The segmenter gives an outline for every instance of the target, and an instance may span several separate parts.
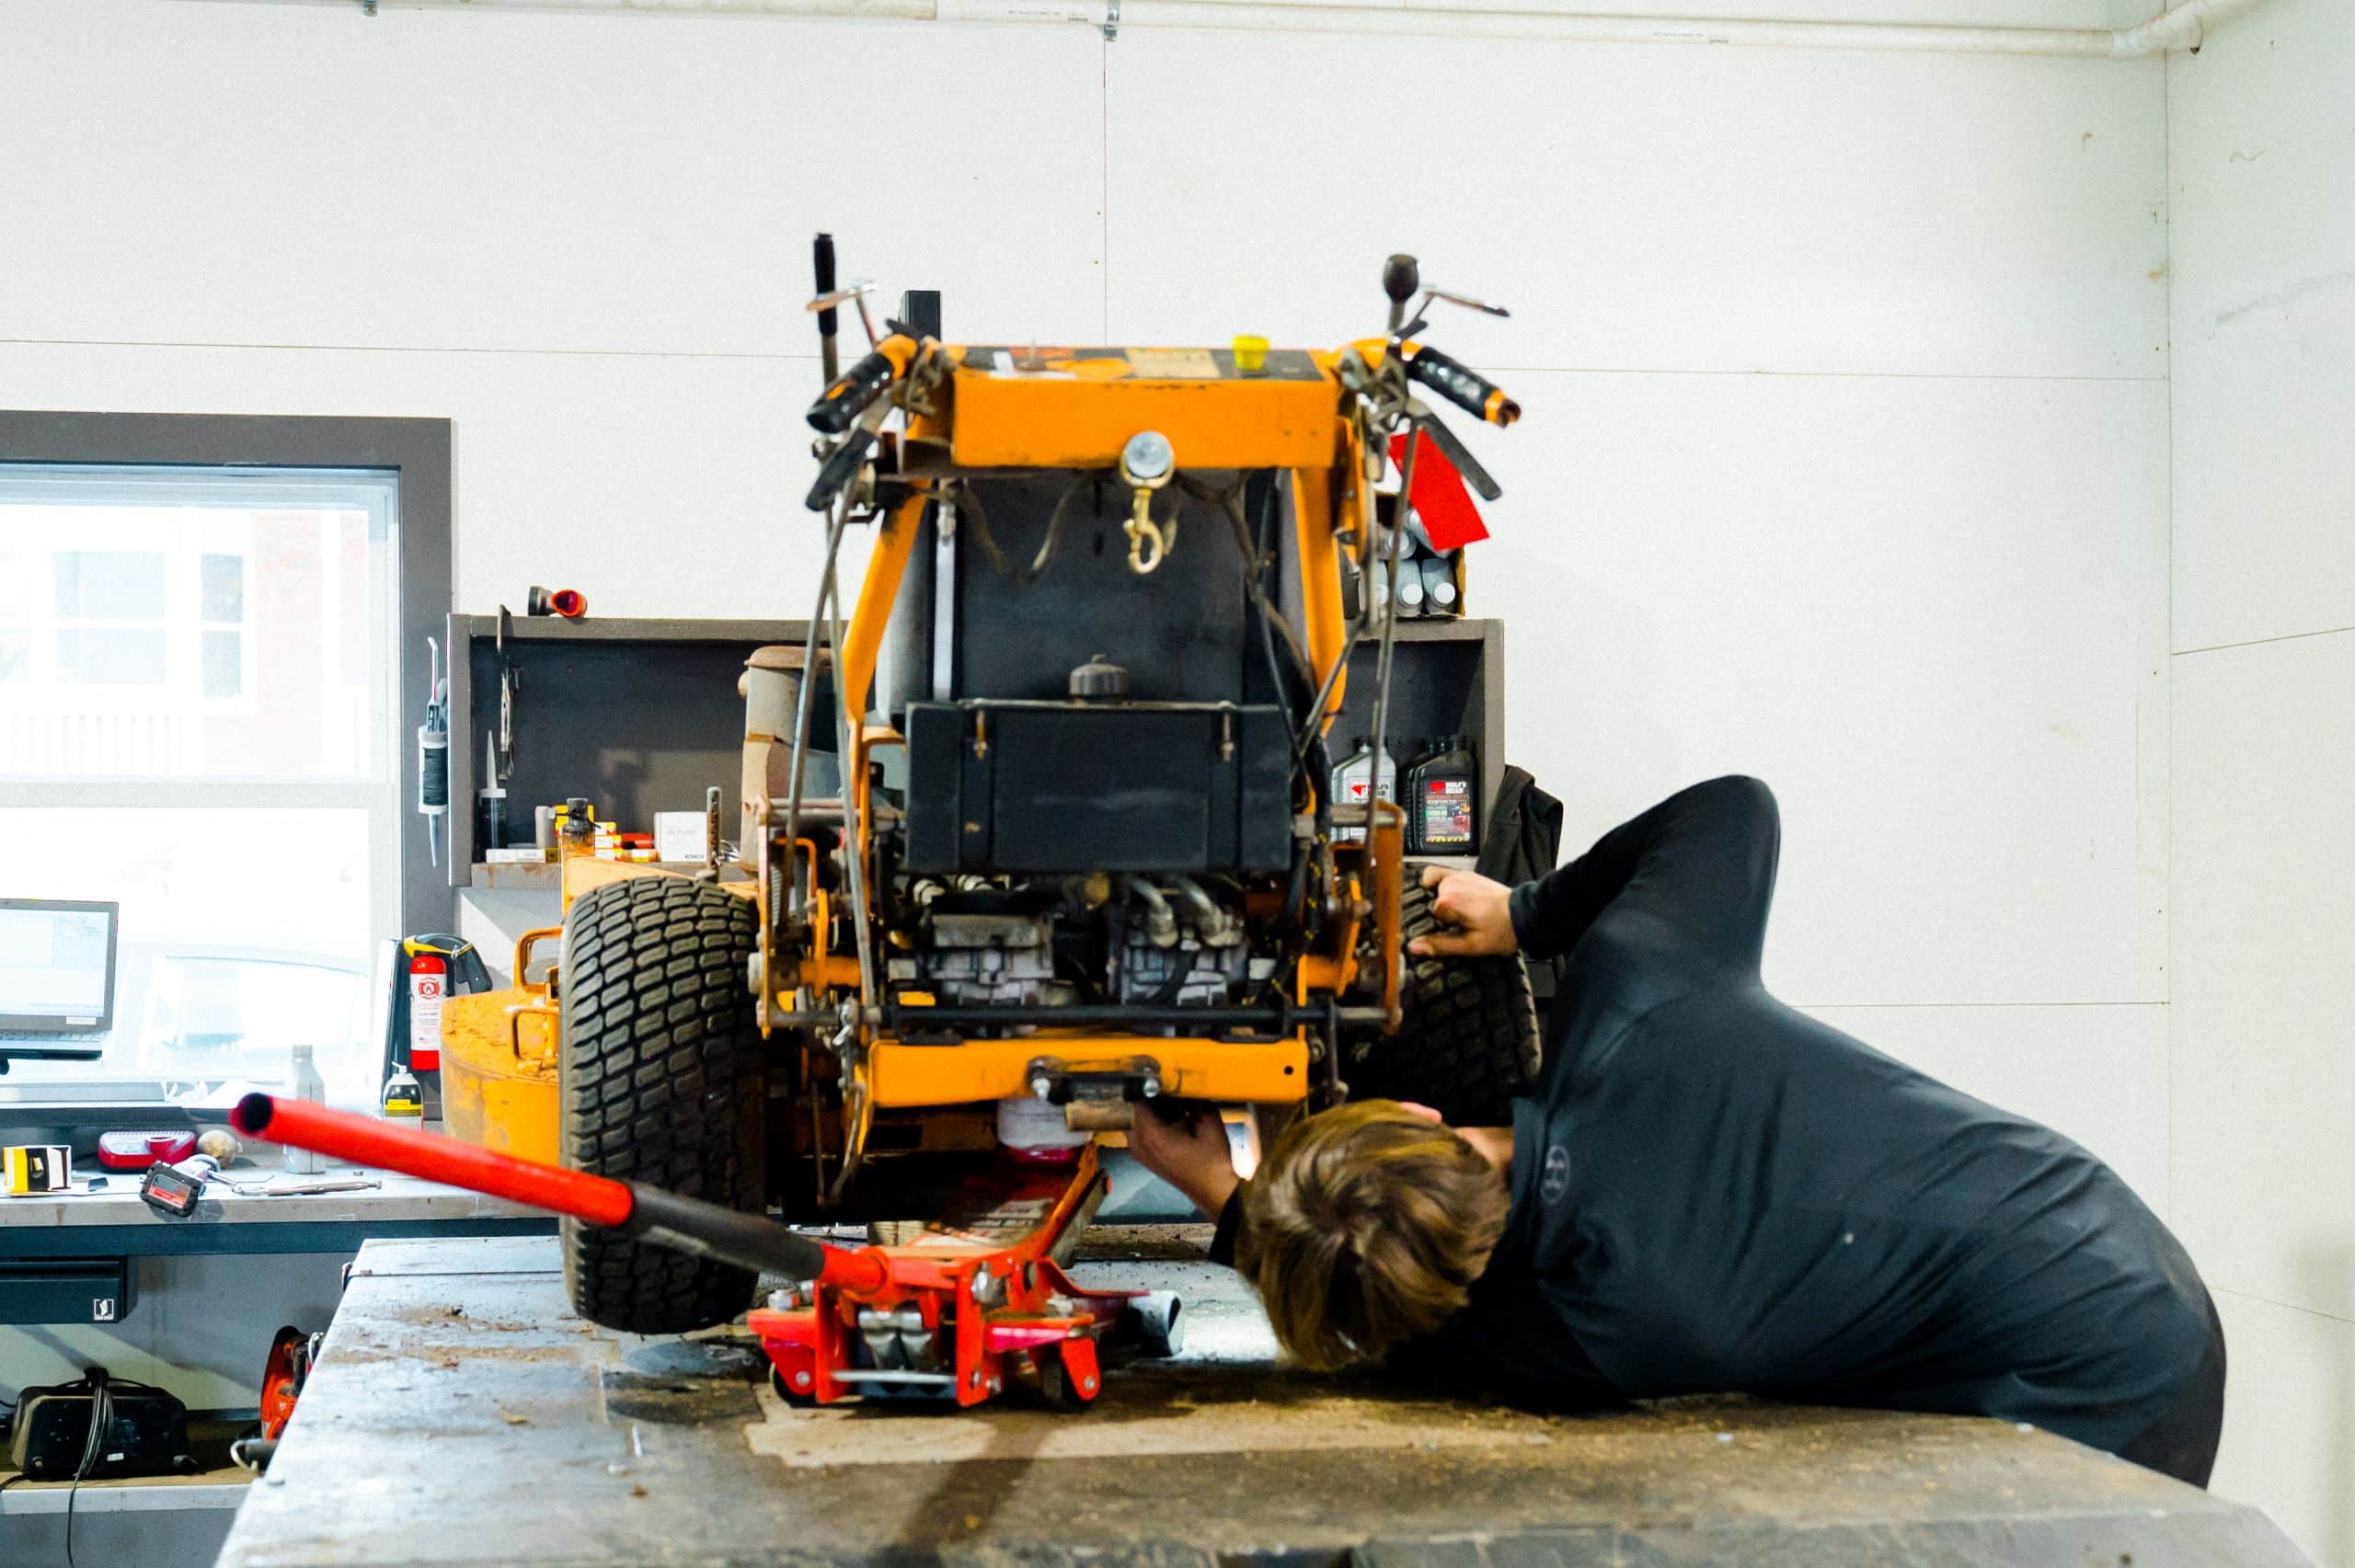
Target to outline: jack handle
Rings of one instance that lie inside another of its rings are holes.
[[[247,1135],[525,1204],[672,1250],[798,1281],[816,1281],[856,1294],[881,1290],[888,1272],[879,1255],[827,1246],[762,1217],[653,1187],[518,1159],[446,1137],[394,1127],[373,1117],[257,1092],[242,1098],[232,1112],[231,1126]]]
[[[1521,417],[1521,406],[1494,384],[1465,365],[1432,348],[1418,347],[1406,361],[1409,375],[1445,400],[1491,424],[1506,428]]]

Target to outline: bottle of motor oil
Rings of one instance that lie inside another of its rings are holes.
[[[1408,771],[1407,784],[1408,804],[1407,853],[1465,855],[1477,853],[1476,804],[1479,774],[1476,761],[1467,742],[1462,737],[1442,737],[1433,742],[1430,750]]]
[[[1378,787],[1379,799],[1395,802],[1397,798],[1397,769],[1385,746],[1380,763],[1378,785],[1376,782],[1372,738],[1360,737],[1352,752],[1333,770],[1332,798],[1337,805],[1362,804],[1367,800],[1370,787]],[[1334,831],[1335,841],[1360,841],[1366,836],[1362,828],[1338,828]]]
[[[382,1100],[382,1113],[385,1119],[396,1125],[416,1129],[422,1127],[424,1109],[423,1090],[419,1081],[406,1067],[396,1066],[385,1084]]]

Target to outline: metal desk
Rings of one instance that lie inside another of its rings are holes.
[[[314,1196],[239,1196],[218,1183],[209,1188],[196,1213],[185,1220],[166,1219],[147,1208],[138,1196],[138,1173],[109,1173],[109,1188],[102,1192],[0,1198],[0,1257],[166,1256],[206,1253],[354,1252],[370,1238],[552,1234],[554,1219],[519,1205],[396,1174],[329,1169],[322,1176],[361,1173],[382,1180],[377,1189]],[[236,1168],[226,1173],[229,1181],[250,1184],[270,1174],[267,1170]],[[280,1175],[281,1184],[308,1179]]]
[[[1744,1560],[1792,1563],[2298,1563],[2304,1561],[2263,1516],[2041,1433],[1998,1422],[1696,1400],[1587,1416],[1549,1416],[1405,1394],[1376,1379],[1321,1379],[1276,1368],[1263,1318],[1230,1275],[1150,1242],[1097,1232],[1084,1273],[1104,1283],[1149,1284],[1189,1292],[1187,1357],[1112,1374],[1096,1409],[1072,1416],[1006,1404],[960,1415],[921,1407],[792,1411],[775,1399],[740,1330],[675,1340],[611,1334],[566,1315],[554,1243],[519,1239],[370,1244],[362,1254],[316,1371],[266,1482],[252,1489],[224,1548],[220,1568],[419,1563],[732,1565],[868,1562],[1208,1564],[1221,1561],[1575,1564]]]

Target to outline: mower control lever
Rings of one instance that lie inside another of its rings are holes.
[[[1512,425],[1521,416],[1521,406],[1499,388],[1464,364],[1430,347],[1417,348],[1406,361],[1408,375],[1442,397],[1487,422],[1502,427]]]
[[[1501,486],[1448,427],[1417,400],[1411,406],[1420,414],[1415,420],[1415,428],[1428,437],[1463,477],[1483,499],[1493,501],[1501,498]]]
[[[807,417],[810,426],[823,435],[836,436],[850,429],[860,414],[889,388],[900,369],[882,346],[856,361],[846,372],[836,378],[810,407]],[[912,353],[913,341],[901,338],[886,340],[905,343]]]
[[[862,425],[829,452],[805,500],[809,511],[826,512],[844,487],[852,482],[877,442],[877,433]]]

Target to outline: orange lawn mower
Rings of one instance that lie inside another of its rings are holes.
[[[684,1333],[733,1319],[756,1304],[755,1261],[807,1286],[752,1315],[790,1397],[900,1392],[983,1399],[1023,1363],[1059,1398],[1092,1398],[1102,1345],[1145,1313],[1075,1286],[1060,1269],[1105,1193],[1097,1154],[1155,1101],[1242,1118],[1251,1139],[1353,1094],[1418,1100],[1467,1123],[1496,1119],[1537,1062],[1529,979],[1516,958],[1408,961],[1407,942],[1437,927],[1392,801],[1340,799],[1327,744],[1357,654],[1373,756],[1384,752],[1400,567],[1434,474],[1493,499],[1499,489],[1422,397],[1502,427],[1520,413],[1504,392],[1419,339],[1435,301],[1502,313],[1423,285],[1411,257],[1386,266],[1387,331],[1336,349],[959,346],[942,341],[937,296],[916,293],[879,330],[861,283],[834,288],[831,242],[821,236],[817,314],[826,385],[807,418],[820,438],[809,509],[825,519],[823,563],[805,646],[761,652],[747,673],[747,751],[738,863],[626,878],[568,898],[561,961],[546,992],[515,1003],[557,1036],[557,1157],[581,1179],[531,1189],[558,1213],[571,1306],[591,1322],[638,1333]],[[770,1220],[876,1223],[869,1249],[830,1252]],[[836,581],[844,533],[864,524],[874,540],[855,602]],[[855,310],[869,350],[837,375],[833,322]],[[477,1180],[515,1181],[512,1168],[465,1165]]]

